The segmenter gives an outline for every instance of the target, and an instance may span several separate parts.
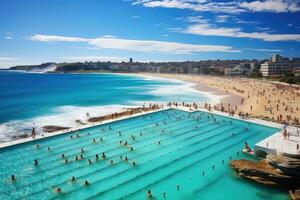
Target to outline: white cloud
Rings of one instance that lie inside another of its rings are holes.
[[[226,15],[218,15],[217,17],[216,15],[216,20],[215,21],[219,23],[222,23],[227,22],[230,16]]]
[[[13,33],[12,32],[9,32],[5,33],[5,34],[4,38],[10,40],[14,39],[13,38]]]
[[[239,52],[239,51],[230,46],[214,45],[198,45],[182,43],[175,42],[171,42],[148,40],[132,40],[128,39],[114,38],[100,37],[91,39],[75,37],[71,37],[52,35],[45,35],[37,34],[30,37],[29,39],[34,41],[47,42],[86,42],[91,45],[98,48],[111,49],[125,50],[142,52],[151,53],[155,52],[157,53],[180,54],[185,54],[201,52]]]
[[[58,35],[48,35],[36,34],[32,36],[28,39],[35,41],[46,42],[86,42],[90,40],[88,39],[76,37],[56,36]]]
[[[210,20],[206,19],[205,19],[201,16],[191,16],[187,18],[186,21],[193,23],[206,23]]]
[[[69,56],[65,57],[61,57],[59,58],[65,61],[69,61],[73,62],[74,61],[78,62],[91,61],[101,61],[108,62],[106,61],[116,62],[120,62],[128,60],[128,58],[121,57],[107,56]]]
[[[257,0],[249,2],[247,1],[236,1],[234,0],[225,2],[221,2],[215,1],[216,2],[205,0],[135,0],[133,5],[142,5],[146,7],[161,7],[168,8],[187,9],[195,11],[203,12],[205,11],[209,12],[230,13],[234,14],[242,12],[295,12],[300,11],[300,8],[297,0]]]
[[[298,1],[288,0],[255,0],[257,1],[247,2],[243,2],[239,4],[240,6],[241,7],[254,12],[263,12],[261,11],[268,12],[293,12],[300,11],[300,8],[297,2]]]
[[[185,29],[180,32],[198,35],[213,36],[233,37],[236,38],[244,38],[257,39],[267,41],[300,41],[300,34],[277,34],[262,32],[244,32],[239,28],[218,27],[214,27],[208,24],[193,24],[189,26]]]
[[[282,50],[278,49],[269,49],[255,48],[243,48],[242,50],[254,51],[263,52],[282,52]]]
[[[9,57],[0,57],[0,61],[12,61],[21,60],[19,58]]]
[[[199,11],[203,12],[204,11],[214,12],[235,13],[242,12],[245,10],[238,7],[237,7],[235,2],[212,2],[205,0],[136,0],[132,5],[136,5],[140,4],[146,7],[157,7],[172,8],[185,9],[189,9],[195,11]]]

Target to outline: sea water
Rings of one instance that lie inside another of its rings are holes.
[[[229,163],[231,159],[253,159],[241,151],[245,141],[252,147],[255,143],[279,130],[277,129],[204,112],[196,111],[191,113],[173,109],[166,110],[81,130],[80,132],[73,132],[18,145],[0,149],[0,199],[70,199],[74,200],[91,199],[129,199],[136,200],[147,199],[147,193],[150,189],[154,199],[189,200],[199,199],[208,200],[254,200],[260,200],[264,199],[273,200],[287,199],[287,192],[275,190],[246,180],[241,178],[230,168]],[[11,181],[11,174],[16,176],[16,181]],[[83,155],[83,159],[75,160],[79,155]],[[34,166],[34,159],[38,160],[38,165]],[[58,188],[62,188],[60,193],[54,192]],[[100,157],[104,151],[106,158]],[[91,184],[84,186],[85,180]],[[95,155],[100,155],[97,161]],[[77,180],[71,181],[72,176]],[[68,164],[64,160],[68,158]],[[109,163],[113,159],[113,164]]]
[[[87,121],[86,113],[89,113],[89,117],[102,115],[118,111],[125,107],[141,105],[148,102],[159,103],[165,103],[169,101],[204,102],[210,100],[208,97],[194,91],[189,84],[183,82],[158,79],[151,79],[137,76],[108,74],[45,74],[2,71],[0,74],[0,142],[11,140],[15,137],[23,134],[27,134],[31,132],[32,127],[36,127],[38,131],[41,131],[41,127],[47,125],[53,125],[69,127],[75,127],[80,125],[74,121],[79,120],[83,122]]]

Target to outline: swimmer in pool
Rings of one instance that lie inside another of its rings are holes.
[[[14,175],[15,174],[11,175],[11,180],[14,182],[16,179]]]
[[[106,157],[105,153],[103,151],[102,156],[102,158],[105,159]]]
[[[150,188],[147,193],[147,197],[150,198],[152,198],[152,194]]]

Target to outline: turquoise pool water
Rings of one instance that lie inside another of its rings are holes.
[[[115,122],[82,130],[78,133],[69,133],[45,139],[6,148],[0,150],[0,199],[138,199],[146,199],[148,189],[150,189],[155,199],[164,199],[163,192],[166,199],[286,199],[285,193],[258,185],[241,179],[231,170],[228,164],[230,159],[249,158],[240,151],[245,140],[252,146],[258,141],[277,131],[277,129],[198,111],[191,113],[173,109],[167,110]],[[83,159],[76,161],[74,157],[83,155]],[[16,182],[11,181],[11,174],[16,176]],[[54,191],[58,186],[63,191],[59,193]],[[75,182],[71,182],[71,176],[77,177]],[[91,185],[83,186],[86,179]],[[34,159],[38,160],[38,166],[34,166]],[[106,159],[100,157],[105,151]],[[68,163],[61,157],[63,153]],[[94,157],[99,154],[99,161]],[[127,155],[128,161],[123,160]],[[112,159],[114,164],[109,164]],[[124,145],[127,140],[128,146]],[[247,127],[248,131],[243,130]],[[137,163],[134,167],[133,162]],[[91,160],[92,164],[87,160]]]

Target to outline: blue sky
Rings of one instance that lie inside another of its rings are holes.
[[[288,57],[300,57],[300,0],[224,0],[220,1],[206,0],[42,0],[0,0],[0,67],[4,68],[21,64],[36,64],[49,61],[60,62],[92,61],[97,60],[127,61],[130,57],[138,61],[170,61],[220,59],[250,59],[255,58],[260,59],[267,58],[275,52]]]

